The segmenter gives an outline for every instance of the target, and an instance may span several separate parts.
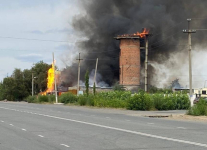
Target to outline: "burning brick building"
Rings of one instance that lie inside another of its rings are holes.
[[[129,90],[136,89],[140,86],[140,72],[141,68],[140,57],[140,39],[145,37],[145,35],[149,33],[148,32],[145,28],[142,33],[130,34],[123,35],[115,37],[115,39],[120,40],[120,54],[119,63],[120,71],[119,80],[119,84],[124,86],[125,87]]]

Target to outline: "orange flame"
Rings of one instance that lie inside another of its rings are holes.
[[[47,86],[47,92],[52,92],[54,89],[54,63],[52,63],[52,67],[48,70],[48,76],[47,81],[48,79]]]
[[[53,92],[54,90],[54,74],[55,68],[54,70],[55,66],[54,68],[54,63],[52,63],[52,67],[48,70],[47,85],[47,90],[44,92],[40,93],[41,95],[45,95],[50,92]]]
[[[119,37],[135,37],[139,36],[140,38],[144,38],[148,33],[149,35],[149,29],[148,31],[145,27],[141,33],[138,32],[133,34],[125,34],[117,36]]]
[[[145,27],[142,33],[137,32],[137,35],[141,37],[142,38],[144,38],[148,33],[149,35],[149,29],[148,31]]]

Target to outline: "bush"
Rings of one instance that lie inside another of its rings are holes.
[[[113,100],[107,99],[105,99],[101,98],[101,99],[96,97],[96,99],[94,101],[94,105],[98,107],[104,107],[119,108],[126,108],[126,104],[127,102],[122,100],[116,99],[111,99]]]
[[[84,95],[79,95],[78,98],[78,104],[82,106],[86,105],[90,106],[94,106],[94,100],[95,96],[91,94],[88,95],[88,97],[85,93]]]
[[[59,98],[60,102],[65,104],[70,103],[74,103],[78,101],[78,100],[77,96],[71,93],[63,93]]]
[[[112,92],[102,92],[97,94],[98,97],[100,98],[113,100],[113,99],[128,100],[131,96],[131,92],[129,91],[124,92],[126,91],[114,91]]]
[[[149,110],[153,109],[153,102],[150,95],[141,91],[140,93],[136,94],[128,100],[127,107],[127,109],[134,110]]]
[[[189,98],[187,94],[165,94],[167,95],[159,94],[154,94],[153,93],[152,98],[154,102],[154,105],[155,109],[160,110],[177,110],[188,109],[190,107],[190,103]]]
[[[87,95],[79,95],[78,98],[78,103],[81,107],[82,106],[86,105],[88,97]]]
[[[200,99],[198,103],[192,107],[191,107],[187,113],[188,115],[201,116],[207,116],[207,102],[205,100],[201,99]]]
[[[158,93],[157,94],[159,93],[160,94],[168,94],[173,93],[172,89],[166,88],[165,89],[159,88],[152,86],[149,88],[149,93],[154,94]]]
[[[164,104],[165,102],[164,95],[162,94],[153,94],[152,97],[154,104],[155,109],[160,110],[164,110],[164,106],[165,108]]]
[[[54,95],[48,95],[48,102],[50,103],[54,103],[56,100],[56,96]]]
[[[185,109],[189,109],[190,107],[190,102],[189,98],[187,94],[178,94],[177,97],[176,109],[180,109],[178,110],[182,109],[180,110]]]
[[[172,94],[150,94],[146,93],[142,90],[139,90],[139,93],[134,95],[135,96],[131,96],[131,92],[127,91],[114,91],[97,93],[96,95],[90,94],[87,96],[86,94],[78,96],[74,95],[71,93],[64,93],[60,96],[59,97],[59,101],[65,104],[70,103],[76,103],[82,106],[86,105],[91,106],[103,107],[120,108],[126,108],[132,110],[167,110],[184,109],[188,109],[190,106],[190,102],[187,94],[176,93]],[[49,95],[45,96],[39,96],[38,99],[34,96],[30,96],[26,98],[27,101],[31,103],[44,102],[54,103],[55,101],[55,95]],[[194,111],[198,111],[193,108],[190,112]]]
[[[25,98],[25,102],[26,101],[29,103],[36,103],[37,101],[37,100],[36,96],[27,96],[29,97]]]
[[[104,107],[121,108],[126,108],[128,98],[129,100],[131,96],[131,92],[127,91],[128,92],[122,91],[114,91],[112,92],[105,92],[97,93],[95,97],[94,98],[94,106],[100,107]]]
[[[163,110],[175,110],[176,109],[175,105],[176,107],[176,97],[172,97],[174,96],[170,94],[171,95],[167,95],[164,97]]]
[[[87,103],[85,103],[89,106],[94,106],[94,100],[95,96],[93,95],[89,95],[87,98]]]
[[[47,95],[39,95],[38,98],[38,102],[42,103],[43,102],[49,102],[49,99]]]

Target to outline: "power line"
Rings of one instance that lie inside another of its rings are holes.
[[[161,40],[153,43],[150,43],[150,45],[153,45],[161,42],[169,38],[170,38],[179,33],[183,33],[180,31],[178,32],[177,32],[173,34],[172,33],[169,37],[168,35],[167,38]]]
[[[185,21],[182,21],[178,23],[172,27],[167,27],[172,29],[168,30],[165,30],[166,28],[164,30],[165,32],[168,31],[172,30],[174,28],[184,22]],[[158,35],[162,34],[163,33],[159,33],[154,35],[153,33],[153,37],[154,37]]]
[[[98,59],[101,60],[105,60],[109,61],[111,59],[118,59],[120,57],[110,57],[112,58],[104,59]],[[95,59],[83,59],[86,60],[90,60],[88,61],[93,60],[97,60]]]
[[[152,48],[153,47],[149,48],[151,52],[152,50],[155,51],[160,51],[156,49],[159,47],[166,46],[168,44],[161,44],[163,45],[156,46]],[[179,46],[185,46],[186,47],[188,45],[178,45]],[[183,48],[184,47],[179,47],[179,48]],[[176,46],[177,46],[177,45],[176,45]],[[178,48],[177,48],[177,49],[178,49]]]
[[[203,20],[207,19],[207,18],[190,18],[193,20]]]
[[[51,40],[45,39],[47,40],[41,39],[35,39],[27,38],[13,37],[8,37],[0,36],[0,38],[7,39],[11,39],[20,40],[24,40],[35,41],[48,42],[61,42],[74,43],[78,43],[80,42],[75,42],[63,41]]]
[[[151,83],[172,83],[174,81],[151,81]],[[192,82],[196,82],[199,83],[197,82],[202,83],[205,81],[194,81]],[[187,81],[180,81],[183,82],[189,82]]]
[[[206,31],[207,29],[195,29],[193,30],[202,31]]]
[[[98,53],[102,53],[115,51],[119,51],[119,49],[114,49],[116,50],[110,50],[97,52],[86,52],[87,54]],[[84,52],[83,51],[83,53],[84,53]]]
[[[44,49],[40,50],[30,50],[16,49],[0,49],[0,51],[26,51],[30,52],[39,51],[49,52],[54,51],[59,51],[63,52],[65,50],[48,50]]]

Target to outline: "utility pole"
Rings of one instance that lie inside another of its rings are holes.
[[[95,70],[94,79],[94,83],[96,87],[96,76],[98,63],[98,59],[97,57]]]
[[[34,76],[32,72],[32,97],[34,94]]]
[[[191,33],[196,33],[196,30],[191,30],[190,23],[191,19],[187,19],[188,23],[188,29],[187,30],[183,30],[183,33],[188,33],[188,40],[189,54],[189,84],[190,92],[189,90],[190,95],[190,99],[192,96],[192,68],[191,55],[191,51],[192,47],[191,42]]]
[[[122,71],[121,69],[122,73],[122,87],[123,85],[123,77],[124,65],[122,65]]]
[[[32,97],[34,94],[34,79],[38,77],[34,77],[34,73],[32,71]]]
[[[58,103],[57,89],[56,78],[55,64],[54,55],[54,51],[53,54],[53,65],[54,77],[55,89],[56,103]]]
[[[149,91],[148,90],[148,35],[146,35],[145,40],[145,92]]]
[[[84,60],[80,58],[80,52],[79,54],[79,58],[75,60],[78,60],[78,78],[77,91],[77,96],[79,93],[79,87],[80,73],[80,64],[81,60]]]

